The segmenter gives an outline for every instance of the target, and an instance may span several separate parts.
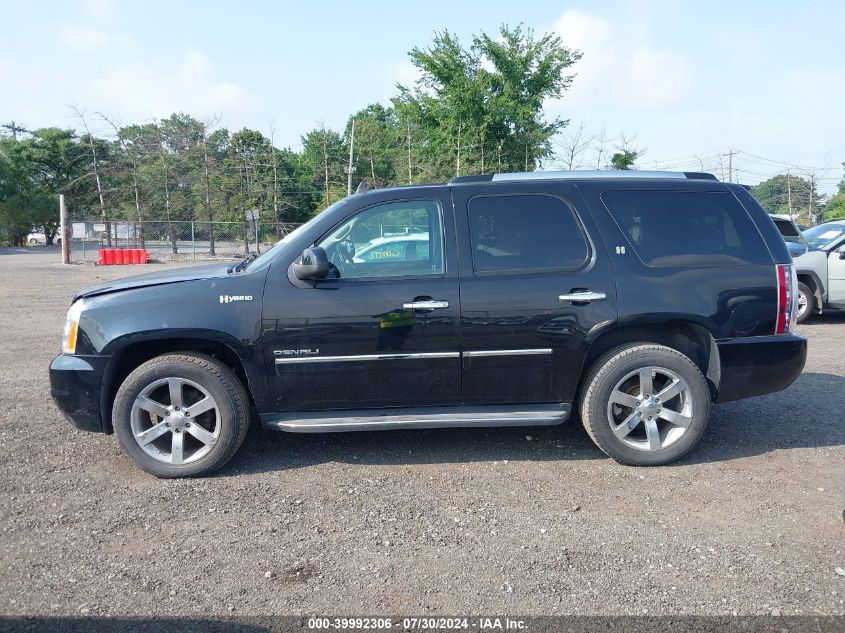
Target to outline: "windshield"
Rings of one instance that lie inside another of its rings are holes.
[[[804,232],[804,236],[813,249],[824,249],[838,241],[845,235],[845,224],[837,224],[827,223],[808,229]]]
[[[344,198],[329,207],[286,235],[268,250],[246,264],[241,270],[251,267],[260,262],[268,261],[280,253],[284,251],[288,244],[304,232],[318,220],[323,214],[340,206],[346,202],[348,198]]]

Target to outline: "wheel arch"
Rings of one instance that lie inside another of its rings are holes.
[[[715,339],[709,330],[703,325],[689,321],[679,320],[672,320],[663,322],[651,322],[647,324],[628,324],[618,325],[594,333],[589,342],[576,395],[576,401],[580,397],[584,386],[583,382],[591,366],[605,353],[615,348],[631,343],[650,343],[664,345],[678,351],[691,359],[699,368],[706,379],[711,393],[711,398],[714,402],[717,396],[721,379],[721,367],[718,348]]]
[[[255,390],[261,390],[260,373],[253,367],[247,351],[218,332],[202,332],[178,333],[156,332],[140,338],[134,337],[130,340],[110,343],[109,360],[104,373],[102,387],[100,393],[100,409],[103,428],[106,433],[112,433],[112,406],[118,389],[128,375],[141,364],[160,355],[179,352],[204,354],[216,359],[229,367],[242,382],[251,401],[252,406],[255,406]]]
[[[824,306],[824,293],[825,291],[823,283],[815,271],[804,270],[796,272],[798,281],[803,283],[809,287],[813,292],[816,302],[816,309],[821,310]]]

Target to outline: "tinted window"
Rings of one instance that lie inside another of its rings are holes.
[[[782,219],[778,218],[773,218],[774,222],[781,234],[785,237],[796,237],[800,235],[799,231],[792,221]]]
[[[555,197],[539,195],[478,196],[469,202],[468,212],[475,271],[480,273],[502,271],[549,269],[573,270],[582,266],[589,258],[589,248],[580,224],[567,204]]]
[[[443,237],[439,205],[431,200],[383,203],[365,210],[352,217],[317,243],[325,249],[330,261],[334,266],[331,277],[346,279],[404,276],[439,275],[443,273]]]
[[[651,266],[674,266],[760,264],[772,261],[760,234],[745,210],[729,192],[639,191],[606,191],[600,196],[642,261]]]

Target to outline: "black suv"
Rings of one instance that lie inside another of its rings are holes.
[[[121,447],[142,469],[161,477],[195,476],[222,466],[238,450],[252,418],[266,427],[295,433],[464,426],[558,425],[576,411],[597,447],[620,462],[637,465],[666,464],[686,454],[703,436],[712,404],[782,390],[799,376],[806,359],[806,340],[793,333],[797,283],[787,248],[771,219],[742,186],[720,183],[711,174],[606,171],[488,175],[457,178],[447,184],[373,190],[349,196],[324,211],[259,257],[231,266],[194,267],[138,276],[89,288],[74,297],[67,319],[62,353],[50,365],[52,396],[77,428],[116,434]]]

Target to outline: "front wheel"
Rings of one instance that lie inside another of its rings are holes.
[[[113,407],[113,426],[122,450],[142,469],[158,477],[168,478],[206,475],[224,465],[235,453],[243,441],[248,428],[250,410],[248,397],[242,384],[231,370],[214,359],[201,354],[166,354],[143,363],[128,376],[118,390]]]
[[[581,402],[581,417],[587,432],[600,449],[620,463],[635,465],[661,465],[675,461],[692,449],[704,434],[709,418],[711,398],[706,380],[695,363],[677,350],[661,345],[644,343],[617,348],[602,356],[592,367],[586,379]]]
[[[805,284],[799,281],[798,289],[796,323],[803,323],[812,315],[815,310],[815,296],[812,290]]]

